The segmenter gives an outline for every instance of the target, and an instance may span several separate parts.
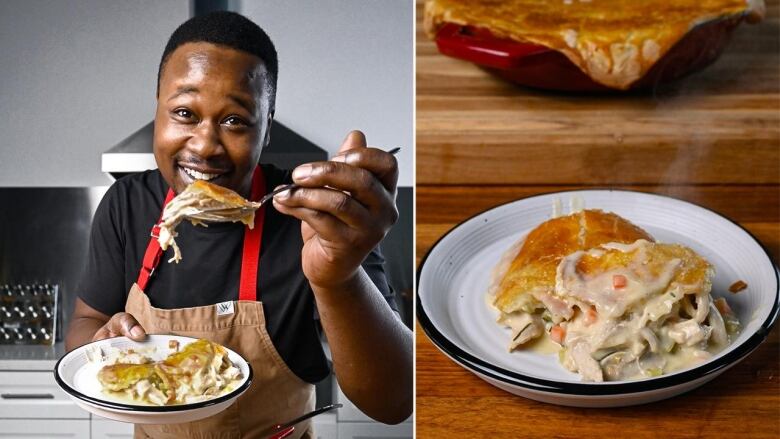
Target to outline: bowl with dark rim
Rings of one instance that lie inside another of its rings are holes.
[[[242,377],[231,390],[218,395],[211,399],[193,403],[161,406],[137,403],[102,392],[102,387],[97,378],[97,373],[105,364],[101,361],[92,361],[95,355],[115,348],[121,350],[134,349],[139,351],[154,350],[155,361],[163,358],[174,351],[170,348],[170,341],[176,341],[182,347],[198,339],[190,337],[169,335],[148,335],[145,340],[137,342],[125,337],[118,337],[92,342],[70,351],[57,362],[54,369],[55,381],[73,400],[80,407],[96,415],[123,422],[142,424],[164,424],[190,422],[212,416],[226,409],[242,394],[248,389],[252,382],[253,372],[251,366],[241,355],[226,347],[228,357],[241,372]]]
[[[660,195],[620,190],[584,190],[545,194],[515,201],[489,209],[462,222],[437,241],[419,264],[417,279],[417,316],[423,331],[439,350],[457,364],[493,385],[507,391],[533,400],[562,405],[586,407],[618,407],[658,401],[693,389],[715,378],[759,347],[777,320],[779,294],[777,269],[766,250],[745,228],[716,212],[688,202]],[[526,350],[506,351],[511,332],[496,323],[497,312],[488,304],[487,293],[492,271],[504,253],[534,228],[549,218],[556,199],[580,199],[586,208],[613,212],[646,230],[658,241],[685,245],[707,259],[715,268],[712,297],[725,297],[741,322],[742,328],[726,347],[707,360],[660,376],[633,380],[597,382],[586,382],[559,364],[557,355]],[[749,287],[735,295],[727,290],[737,280],[743,280]]]

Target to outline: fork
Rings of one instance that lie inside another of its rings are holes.
[[[297,183],[290,184],[284,185],[274,190],[263,197],[262,197],[258,203],[258,207],[262,205],[271,199],[277,194],[287,190],[293,190],[300,187]],[[390,154],[394,155],[400,151],[401,147],[396,147],[386,152]]]

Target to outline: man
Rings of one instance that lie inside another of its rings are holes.
[[[377,245],[398,217],[394,202],[398,170],[395,158],[380,149],[368,148],[362,132],[350,132],[333,160],[302,165],[291,173],[257,163],[263,147],[268,144],[274,112],[277,60],[274,44],[259,27],[238,13],[218,12],[188,20],[172,34],[159,65],[154,151],[158,169],[120,179],[108,190],[95,215],[87,265],[66,340],[68,350],[93,340],[123,335],[140,341],[148,333],[170,333],[210,338],[239,352],[252,363],[255,376],[250,390],[225,412],[195,423],[136,427],[136,437],[265,437],[273,425],[296,417],[314,408],[313,384],[330,373],[318,337],[316,313],[329,343],[336,377],[345,394],[368,415],[387,424],[400,422],[412,413],[412,334],[395,316]],[[217,223],[202,227],[183,222],[176,231],[184,258],[179,264],[153,263],[147,253],[155,246],[149,232],[159,219],[166,200],[197,179],[208,180],[254,199],[291,180],[302,186],[298,189],[282,192],[258,212],[254,232],[239,224]],[[308,422],[298,426],[297,434],[311,435]],[[228,313],[215,306],[226,301],[235,305]]]

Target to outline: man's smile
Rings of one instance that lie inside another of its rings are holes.
[[[228,173],[228,171],[208,168],[187,164],[179,163],[177,167],[180,178],[186,183],[189,184],[197,180],[212,181],[218,179]]]

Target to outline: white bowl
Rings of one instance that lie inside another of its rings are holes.
[[[492,384],[509,392],[532,399],[556,404],[586,407],[613,407],[646,403],[674,396],[704,384],[744,358],[765,339],[778,316],[778,273],[767,252],[751,234],[734,222],[712,211],[687,202],[659,195],[617,190],[586,190],[546,194],[512,202],[490,209],[461,223],[440,239],[427,254],[418,268],[417,313],[422,328],[435,345],[455,362]],[[582,382],[579,376],[564,369],[554,354],[547,355],[529,351],[507,352],[509,330],[495,323],[497,312],[487,305],[486,296],[491,271],[504,251],[549,217],[556,199],[565,202],[577,198],[588,208],[613,212],[642,227],[660,242],[679,243],[690,247],[709,260],[716,269],[712,293],[714,297],[726,297],[742,324],[742,331],[730,345],[705,363],[658,377],[629,381],[613,381],[600,383]],[[737,294],[728,293],[728,286],[738,280],[746,281],[748,288]]]
[[[245,392],[251,384],[253,372],[249,363],[237,353],[226,348],[229,358],[241,371],[242,379],[232,391],[209,400],[188,404],[161,406],[133,404],[121,399],[103,393],[96,374],[104,364],[89,361],[86,353],[114,347],[124,350],[130,348],[140,349],[156,347],[155,353],[151,356],[156,360],[164,359],[172,351],[169,347],[169,341],[176,340],[181,347],[198,339],[189,337],[168,335],[148,335],[144,341],[137,342],[125,337],[112,338],[86,344],[68,353],[57,362],[54,372],[57,384],[82,408],[96,415],[123,422],[142,424],[167,424],[189,422],[212,416],[228,408],[236,398]]]

